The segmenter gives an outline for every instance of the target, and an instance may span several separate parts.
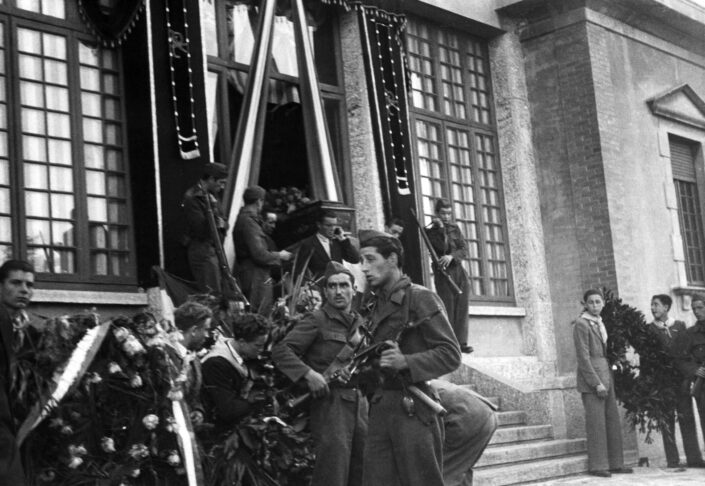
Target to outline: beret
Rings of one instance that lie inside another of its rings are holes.
[[[325,270],[324,277],[324,282],[327,282],[330,277],[334,275],[340,274],[344,274],[349,275],[352,281],[355,281],[354,277],[351,271],[342,264],[335,261],[330,261],[327,265]]]
[[[358,236],[360,244],[360,247],[364,247],[367,242],[373,239],[380,238],[385,239],[394,240],[398,241],[398,238],[388,233],[383,232],[377,230],[367,229],[365,230],[361,230],[358,232]]]
[[[207,163],[204,167],[204,174],[218,179],[226,178],[228,175],[228,168],[224,164],[215,162],[217,163]]]
[[[266,190],[259,186],[251,186],[244,190],[243,199],[246,204],[249,204],[261,199],[264,199],[266,195]]]

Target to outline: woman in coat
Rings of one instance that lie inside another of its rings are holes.
[[[583,297],[584,312],[573,322],[573,334],[577,360],[577,389],[581,394],[585,412],[585,416],[589,469],[590,474],[602,477],[610,477],[612,473],[632,473],[633,469],[624,467],[620,418],[616,400],[613,378],[607,358],[607,333],[601,318],[601,312],[604,306],[604,298],[600,290],[588,290]]]

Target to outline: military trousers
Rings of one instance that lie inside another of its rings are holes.
[[[481,456],[495,432],[498,425],[496,414],[485,404],[480,402],[478,407],[472,415],[467,416],[467,420],[462,425],[462,429],[450,433],[450,429],[446,428],[443,457],[443,473],[445,486],[463,486],[467,484],[472,484],[473,473],[472,468]]]
[[[208,241],[191,240],[187,250],[187,256],[191,272],[201,291],[206,292],[211,291],[217,293],[221,293],[221,276],[219,264],[215,249],[212,243]]]
[[[593,471],[623,468],[624,464],[621,423],[613,383],[610,383],[607,397],[603,399],[598,397],[596,393],[582,393],[582,399],[585,410],[585,419],[589,470]]]
[[[703,459],[699,448],[692,399],[688,390],[679,390],[677,406],[676,412],[668,421],[669,430],[662,431],[662,436],[668,467],[677,467],[681,461],[676,443],[675,432],[676,415],[677,417],[683,442],[683,446],[688,466],[702,463]]]
[[[443,444],[443,425],[439,416],[433,416],[425,423],[415,416],[409,416],[404,412],[401,402],[403,394],[401,390],[383,390],[380,400],[370,406],[368,439],[365,446],[363,480],[363,486],[443,486],[442,458]]]
[[[435,272],[434,277],[434,283],[436,291],[443,302],[450,322],[457,340],[461,346],[467,345],[468,341],[469,311],[469,295],[470,291],[468,277],[460,262],[450,265],[447,271],[448,274],[462,291],[462,294],[458,294],[452,287],[447,278],[439,272]]]
[[[362,482],[363,453],[368,424],[368,401],[358,389],[332,387],[326,397],[312,400],[311,404],[310,417],[312,434],[315,445],[316,457],[311,486],[360,486]]]
[[[249,301],[252,311],[260,313],[264,315],[268,315],[271,309],[273,302],[273,288],[271,283],[266,283],[270,278],[270,268],[256,265],[254,261],[247,259],[237,263],[235,275],[236,274],[240,283],[243,292]]]

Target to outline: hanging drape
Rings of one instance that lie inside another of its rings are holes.
[[[121,44],[129,34],[137,21],[145,5],[145,0],[115,0],[111,3],[87,0],[78,0],[78,8],[83,21],[104,47],[114,47]]]

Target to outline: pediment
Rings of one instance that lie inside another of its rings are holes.
[[[659,116],[667,118],[683,123],[705,129],[705,101],[697,95],[693,89],[687,84],[683,84],[658,95],[648,100],[647,103],[653,114]]]

